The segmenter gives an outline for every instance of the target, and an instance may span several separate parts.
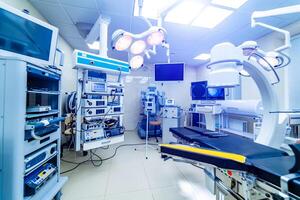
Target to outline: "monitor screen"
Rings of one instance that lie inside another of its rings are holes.
[[[0,4],[0,55],[5,56],[18,58],[29,62],[45,64],[52,65],[54,60],[58,30],[54,27],[31,16],[13,8]]]
[[[207,92],[207,83],[206,81],[202,81],[200,82],[192,82],[191,85],[191,94],[192,100],[206,100]]]
[[[155,64],[155,81],[183,81],[184,79],[184,63],[173,63],[169,64]]]
[[[207,88],[207,100],[225,100],[225,95],[224,88]]]
[[[191,85],[191,94],[192,100],[225,100],[225,93],[224,88],[207,88],[207,81],[203,81],[199,82],[192,82]]]

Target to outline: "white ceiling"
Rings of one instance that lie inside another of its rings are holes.
[[[97,19],[100,14],[107,16],[111,18],[111,22],[109,30],[109,37],[117,29],[124,29],[129,32],[138,33],[143,32],[147,27],[145,23],[140,19],[133,16],[134,0],[29,0],[50,23],[58,27],[63,38],[74,48],[92,52],[87,46],[83,39]],[[168,33],[167,40],[171,47],[171,61],[176,62],[184,62],[190,65],[196,65],[201,62],[193,59],[198,53],[206,53],[216,43],[228,41],[238,44],[246,40],[255,40],[270,32],[262,28],[251,29],[250,24],[250,17],[252,12],[258,10],[265,10],[297,4],[300,0],[248,0],[248,2],[218,26],[211,30],[198,27],[168,23],[164,26]],[[276,26],[282,27],[300,20],[300,14],[296,14],[287,16],[273,17],[263,21]],[[158,54],[147,61],[147,63],[166,62],[165,50],[158,47]],[[122,52],[115,52],[110,49],[108,53],[110,57],[127,61],[127,54]]]

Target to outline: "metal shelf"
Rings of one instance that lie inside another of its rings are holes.
[[[56,174],[49,180],[47,182],[35,195],[29,197],[25,197],[24,200],[52,200],[55,196],[61,189],[68,179],[67,177],[60,177],[58,182],[57,180],[57,174]]]
[[[57,110],[51,110],[51,111],[44,113],[30,114],[26,114],[26,119],[29,119],[41,117],[55,115],[59,113],[59,111]]]
[[[38,94],[53,95],[60,95],[60,92],[58,91],[45,91],[33,90],[29,90],[26,92],[34,94]]]
[[[26,136],[27,133],[25,129],[29,120],[47,117],[47,116],[60,117],[60,106],[61,98],[60,91],[61,85],[60,78],[60,74],[47,70],[43,67],[37,66],[29,66],[25,61],[17,60],[5,60],[0,60],[1,75],[0,81],[4,86],[0,92],[0,96],[4,98],[1,104],[10,109],[2,113],[3,119],[7,122],[4,127],[1,133],[3,142],[7,143],[2,150],[6,162],[2,163],[1,172],[15,184],[7,184],[0,189],[0,199],[4,199],[47,200],[51,200],[59,193],[68,178],[60,178],[60,151],[59,147],[60,143],[61,132],[60,128],[40,140],[24,140],[25,137],[16,137],[16,135],[21,136]],[[25,156],[43,148],[50,143],[56,143],[58,146],[58,154],[46,160],[56,165],[57,169],[57,173],[46,181],[42,187],[38,190],[36,194],[29,197],[24,197],[24,160]],[[26,113],[26,108],[33,106],[46,105],[54,109],[48,112],[38,113]],[[17,152],[13,155],[13,159],[8,159],[12,156],[8,152]],[[4,182],[0,181],[0,185],[4,186]],[[13,90],[9,90],[11,86],[13,86]],[[48,73],[44,77],[43,73]]]
[[[99,140],[92,141],[83,143],[83,150],[86,151],[92,149],[99,148],[105,146],[114,144],[119,143],[124,141],[124,134],[116,136],[113,136],[108,138],[104,138]]]

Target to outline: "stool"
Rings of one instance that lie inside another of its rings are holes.
[[[157,144],[158,143],[157,134],[157,128],[160,127],[161,123],[160,121],[151,121],[148,123],[152,126],[154,126],[154,133],[156,140]]]

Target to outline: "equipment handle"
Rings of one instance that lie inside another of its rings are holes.
[[[237,65],[242,65],[242,62],[240,60],[234,59],[229,59],[227,60],[223,60],[212,62],[206,65],[207,70],[208,69],[211,69],[212,64],[213,65],[225,63],[235,63]]]

